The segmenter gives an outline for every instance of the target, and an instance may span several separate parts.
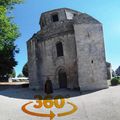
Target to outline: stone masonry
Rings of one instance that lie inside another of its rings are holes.
[[[30,84],[30,88],[44,90],[47,78],[49,78],[51,81],[54,89],[64,88],[75,89],[79,89],[83,91],[104,89],[108,87],[107,82],[107,70],[105,54],[104,42],[102,24],[98,21],[92,17],[87,14],[66,8],[61,8],[63,9],[58,9],[46,12],[41,14],[40,21],[41,30],[34,34],[31,39],[27,41],[28,55],[29,76]]]

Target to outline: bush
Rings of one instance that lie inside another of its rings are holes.
[[[119,84],[119,79],[116,77],[111,80],[111,85],[114,86]]]

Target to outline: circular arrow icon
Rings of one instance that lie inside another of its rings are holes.
[[[33,101],[29,102],[22,106],[22,110],[26,113],[34,116],[43,117],[49,117],[50,119],[51,120],[55,117],[55,114],[51,111],[50,110],[50,114],[46,114],[33,112],[28,110],[27,109],[26,107],[32,103],[34,102],[31,102]]]
[[[76,109],[78,109],[76,105],[71,102],[69,102],[67,101],[66,103],[72,106],[72,109],[69,111],[56,114],[55,114],[51,109],[49,114],[47,113],[48,114],[42,113],[33,112],[27,109],[27,105],[28,106],[34,102],[32,101],[31,101],[27,103],[22,106],[22,111],[30,115],[40,117],[48,117],[51,119],[49,120],[53,120],[53,119],[55,116],[60,117],[61,117],[72,114],[78,110]],[[51,101],[53,102],[52,99]],[[50,100],[49,101],[50,103]],[[59,107],[59,109],[60,109],[60,108]]]

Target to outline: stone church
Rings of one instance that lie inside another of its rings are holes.
[[[103,89],[108,87],[107,82],[107,70],[105,54],[104,42],[102,25],[99,21],[87,14],[66,8],[57,9],[43,13],[41,15],[39,25],[40,23],[40,31],[33,35],[31,39],[27,41],[28,55],[29,78],[30,82],[30,88],[44,90],[46,81],[48,79],[50,79],[52,83],[53,89],[65,88],[74,89],[79,89],[83,91],[92,90],[96,90]]]

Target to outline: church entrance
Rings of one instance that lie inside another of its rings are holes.
[[[67,77],[66,73],[62,68],[60,71],[59,69],[58,76],[59,84],[60,88],[67,88]]]

